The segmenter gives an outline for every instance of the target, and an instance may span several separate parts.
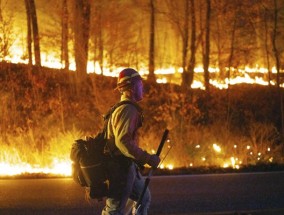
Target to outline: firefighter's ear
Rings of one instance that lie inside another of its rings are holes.
[[[123,94],[123,90],[122,89],[118,89],[119,93],[122,95]]]

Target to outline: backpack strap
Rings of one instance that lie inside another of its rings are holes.
[[[113,106],[110,109],[104,116],[103,114],[104,123],[103,132],[105,133],[105,137],[107,137],[107,129],[108,121],[111,115],[115,110],[117,108],[122,105],[126,104],[130,104],[136,107],[136,108],[140,114],[141,115],[141,119],[140,126],[142,126],[143,118],[144,118],[143,114],[142,109],[139,105],[129,100],[123,100],[125,101],[121,101],[117,103]]]
[[[134,106],[135,106],[139,113],[141,117],[140,124],[139,126],[142,126],[142,122],[144,117],[143,115],[142,108],[137,104],[129,100],[125,100],[117,103],[113,106],[110,109],[104,116],[103,114],[104,122],[104,126],[103,130],[105,139],[107,138],[108,134],[108,130],[107,128],[109,119],[111,115],[115,110],[117,108],[122,105],[126,104],[130,104]],[[113,151],[112,153],[108,146],[108,141],[105,146],[105,151],[109,153],[112,158],[113,156]]]
[[[137,104],[129,100],[123,100],[125,101],[121,101],[116,104],[113,106],[111,108],[103,117],[105,122],[106,121],[107,121],[112,113],[116,110],[115,109],[122,105],[126,104],[130,104],[136,107],[136,108],[141,115],[142,113],[142,108]]]

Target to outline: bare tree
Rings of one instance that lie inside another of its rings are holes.
[[[266,61],[268,72],[268,83],[270,87],[271,84],[271,74],[270,61],[269,54],[268,33],[269,32],[268,25],[268,12],[267,8],[264,8],[265,12],[264,13],[264,19],[265,41],[264,40],[265,46],[265,51]]]
[[[195,5],[194,0],[185,0],[184,14],[183,43],[183,54],[182,61],[183,67],[182,82],[182,86],[185,90],[186,89],[190,88],[194,78],[194,72],[196,57],[195,58],[196,52],[196,22],[195,9]],[[189,46],[188,48],[189,28],[189,16],[191,20],[191,33],[190,52],[190,56],[188,61],[187,57],[188,53]]]
[[[90,38],[92,41],[92,48],[94,55],[93,60],[101,67],[99,68],[104,74],[103,67],[106,65],[111,72],[114,68],[121,67],[126,67],[136,65],[137,70],[141,64],[136,62],[142,62],[142,59],[136,60],[137,56],[145,56],[144,64],[145,60],[149,61],[149,56],[146,57],[147,53],[149,54],[149,47],[144,47],[149,34],[150,33],[144,32],[145,27],[149,27],[149,22],[144,20],[140,15],[142,9],[145,14],[149,14],[149,6],[148,1],[134,6],[138,7],[132,10],[128,10],[129,7],[133,7],[134,3],[130,1],[125,2],[119,1],[96,1],[92,6],[91,26],[92,38]],[[142,48],[136,46],[142,41],[140,35],[143,31],[143,39],[146,40],[144,43],[140,44]],[[138,29],[142,27],[143,25],[143,30]],[[144,54],[140,54],[142,50]],[[135,20],[140,19],[140,22]]]
[[[196,40],[196,23],[195,6],[195,0],[190,0],[191,16],[191,35],[190,52],[190,57],[187,70],[189,74],[188,86],[191,86],[192,82],[193,84],[194,75],[194,71],[196,59],[196,47],[197,49]]]
[[[30,12],[29,0],[25,0],[26,11],[27,19],[27,42],[28,58],[28,63],[31,67],[33,59],[32,52],[32,33]]]
[[[229,131],[230,129],[230,123],[231,115],[231,111],[230,86],[231,73],[231,69],[233,62],[235,46],[234,47],[235,41],[236,27],[237,19],[237,15],[235,15],[235,17],[233,21],[233,25],[231,33],[231,43],[229,56],[228,61],[228,72],[227,76],[228,82],[228,87],[226,92],[227,100],[227,127]]]
[[[149,71],[148,80],[152,82],[155,82],[156,80],[155,73],[154,75],[155,65],[155,0],[150,0],[150,39],[149,56]]]
[[[41,60],[40,47],[40,43],[38,27],[37,19],[36,8],[34,0],[25,0],[26,11],[27,17],[27,24],[28,34],[27,38],[29,57],[29,64],[31,64],[32,58],[31,43],[33,42],[34,47],[35,65],[37,66],[41,66]]]
[[[183,44],[182,51],[182,66],[183,70],[182,77],[182,87],[185,89],[189,87],[191,86],[189,85],[188,87],[189,81],[189,73],[186,68],[187,59],[188,45],[189,24],[189,18],[188,20],[189,12],[189,2],[190,1],[186,0],[184,2],[184,23],[182,37]]]
[[[283,94],[280,87],[280,53],[278,49],[277,42],[278,26],[278,9],[279,11],[278,5],[278,1],[276,0],[274,0],[274,23],[272,36],[272,40],[273,52],[275,60],[277,73],[276,80],[278,90],[279,100],[279,105],[281,116],[281,131],[282,141],[284,141],[284,121]]]
[[[2,0],[0,0],[0,21],[2,22],[3,21],[2,8]]]
[[[167,16],[181,37],[182,39],[182,67],[183,71],[182,76],[182,82],[181,84],[183,89],[189,89],[193,81],[194,74],[194,70],[196,58],[195,59],[196,51],[196,21],[195,4],[195,0],[184,0],[182,6],[178,4],[181,2],[173,1],[170,0],[166,2],[169,12]],[[189,30],[191,29],[190,54],[189,52]],[[173,13],[173,11],[181,10],[183,7],[183,13]],[[190,56],[188,60],[188,53]],[[191,20],[191,23],[188,21]]]
[[[33,37],[34,45],[35,65],[37,66],[41,66],[41,62],[40,45],[40,41],[38,28],[37,17],[35,2],[34,0],[29,0],[30,4],[30,9],[32,28]]]
[[[275,60],[276,67],[277,73],[277,79],[276,81],[278,89],[280,86],[280,56],[277,45],[276,43],[277,43],[278,19],[278,9],[277,0],[274,0],[274,23],[272,36],[272,40],[273,52]]]
[[[64,64],[64,69],[67,70],[69,69],[69,64],[68,47],[68,13],[67,0],[63,0],[62,3],[62,30],[61,47],[61,62],[63,66]]]
[[[219,79],[223,81],[226,77],[226,67],[227,62],[226,47],[228,43],[227,41],[229,40],[228,36],[229,34],[224,33],[224,29],[229,29],[226,24],[227,23],[232,23],[228,20],[231,20],[231,16],[234,15],[232,9],[231,11],[228,5],[232,2],[230,1],[224,1],[220,2],[219,0],[215,0],[214,2],[215,18],[213,24],[216,24],[215,25],[212,29],[212,39],[216,44],[216,52],[217,56],[213,56],[216,60],[216,64],[219,69]],[[224,8],[229,8],[229,9],[225,10]],[[223,18],[226,17],[226,19]]]
[[[206,0],[206,12],[205,29],[205,49],[203,55],[204,76],[204,83],[206,91],[207,91],[208,93],[210,84],[209,81],[210,77],[209,76],[209,69],[210,51],[210,24],[211,8],[211,4],[210,0]]]
[[[102,76],[104,72],[103,69],[103,64],[104,58],[103,54],[104,50],[104,46],[103,41],[104,43],[103,36],[103,27],[102,18],[103,20],[102,13],[103,8],[102,5],[102,1],[98,2],[96,2],[95,11],[96,16],[95,23],[94,42],[95,43],[94,56],[94,61],[95,63],[98,62],[100,67],[101,72]]]
[[[90,27],[90,13],[91,9],[90,2],[89,0],[85,0],[79,1],[75,0],[74,3],[74,24],[73,22],[74,30],[75,42],[74,46],[75,58],[77,77],[78,82],[83,82],[86,77],[87,72],[88,50],[89,35]]]

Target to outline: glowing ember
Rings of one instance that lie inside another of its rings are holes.
[[[166,169],[173,170],[174,169],[174,165],[172,164],[162,164],[158,167],[161,169]]]
[[[213,149],[217,152],[220,153],[221,151],[221,147],[214,143],[213,145]]]

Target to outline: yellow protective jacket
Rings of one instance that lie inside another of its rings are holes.
[[[116,108],[110,117],[107,127],[107,132],[108,146],[110,151],[112,155],[116,156],[123,155],[127,157],[135,160],[142,164],[146,164],[148,153],[140,148],[138,144],[137,130],[142,124],[142,113],[132,104],[127,103],[120,106]],[[125,97],[124,96],[120,101],[131,100]]]

